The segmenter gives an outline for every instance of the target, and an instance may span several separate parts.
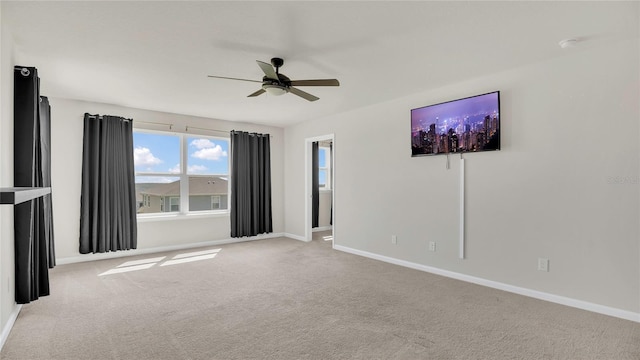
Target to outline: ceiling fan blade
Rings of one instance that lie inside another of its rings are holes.
[[[232,80],[236,80],[252,82],[262,83],[262,81],[245,79],[237,78],[225,77],[209,75],[207,76],[211,78],[216,78]]]
[[[254,97],[262,94],[266,92],[264,89],[260,89],[251,94],[246,97]]]
[[[294,86],[338,86],[340,85],[338,80],[336,79],[317,79],[315,80],[295,80],[291,81],[291,85]]]
[[[309,101],[314,101],[319,100],[319,98],[313,95],[296,88],[292,87],[289,87],[289,92],[290,92],[305,99]]]
[[[272,65],[258,60],[256,60],[257,63],[265,74],[267,78],[277,80],[279,81],[279,78],[276,73]]]

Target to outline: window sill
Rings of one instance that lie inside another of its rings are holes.
[[[174,213],[166,214],[137,216],[137,222],[140,223],[148,222],[165,221],[185,220],[190,219],[212,218],[221,217],[229,217],[230,213],[228,212],[210,212],[194,213],[184,214]]]

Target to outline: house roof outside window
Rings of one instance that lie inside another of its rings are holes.
[[[189,177],[189,196],[214,195],[228,194],[228,180],[226,177],[216,176],[206,176],[204,177],[199,176],[195,177]],[[140,191],[140,195],[169,196],[180,196],[180,182],[178,181],[167,183],[160,183],[146,189]]]

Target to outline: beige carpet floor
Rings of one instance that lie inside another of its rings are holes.
[[[533,299],[331,250],[331,241],[323,241],[320,235],[310,243],[281,238],[190,250],[58,266],[51,273],[52,295],[24,306],[0,355],[2,359],[337,359],[640,359],[640,324]]]

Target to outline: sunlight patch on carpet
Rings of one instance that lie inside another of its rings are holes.
[[[148,269],[157,264],[160,266],[174,265],[210,259],[212,259],[221,251],[221,247],[216,249],[211,249],[199,251],[177,254],[170,260],[162,262],[166,257],[166,256],[157,257],[137,260],[128,261],[98,275],[98,276],[102,276],[128,272]]]
[[[197,256],[201,255],[217,253],[221,251],[221,247],[217,249],[213,249],[201,251],[186,253],[179,254],[173,257],[173,259],[179,259],[189,257]]]
[[[133,266],[142,264],[155,263],[162,261],[165,257],[166,256],[161,256],[163,257],[156,257],[152,258],[129,261],[117,266],[118,268],[125,267]]]
[[[160,266],[164,266],[180,264],[190,262],[199,261],[208,259],[212,259],[218,254],[216,253],[212,253],[214,254],[209,254],[182,258],[169,260],[161,264],[160,265]]]
[[[129,272],[148,269],[155,265],[155,263],[149,263],[147,264],[143,264],[125,267],[117,267],[109,270],[98,275],[99,276],[110,275],[120,273]]]

